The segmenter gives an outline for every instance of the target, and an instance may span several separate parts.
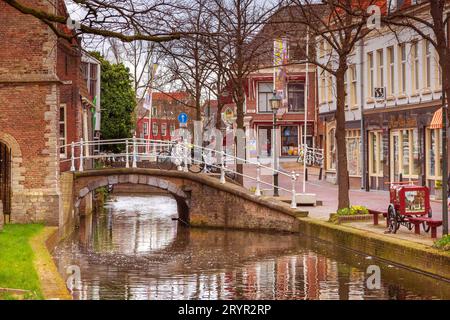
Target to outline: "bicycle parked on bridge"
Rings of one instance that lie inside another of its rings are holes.
[[[172,170],[181,166],[182,167],[185,165],[184,160],[185,156],[184,153],[185,151],[182,143],[176,141],[169,144],[167,148],[160,151],[157,155],[156,163],[159,169],[166,170]],[[198,173],[202,171],[202,167],[198,164],[193,164],[192,158],[192,154],[187,156],[187,167],[190,172],[194,173]]]

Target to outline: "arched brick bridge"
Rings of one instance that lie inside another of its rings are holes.
[[[98,188],[104,186],[122,184],[137,184],[146,185],[165,190],[177,200],[179,217],[193,226],[200,226],[228,228],[270,230],[294,232],[299,232],[299,225],[297,217],[306,216],[307,212],[290,208],[289,204],[267,197],[257,197],[241,186],[230,183],[223,184],[216,178],[206,175],[180,171],[137,168],[116,168],[112,169],[89,170],[84,172],[64,173],[65,192],[63,192],[64,202],[64,211],[68,210],[69,196],[76,212],[84,198]],[[64,216],[70,215],[66,212]]]

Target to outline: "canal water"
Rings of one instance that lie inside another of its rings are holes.
[[[81,220],[80,228],[70,237],[66,239],[55,249],[54,258],[62,275],[66,278],[68,269],[80,268],[80,281],[76,282],[72,292],[74,299],[385,299],[437,299],[450,298],[450,283],[397,267],[337,246],[300,235],[188,228],[171,219],[177,217],[177,207],[174,199],[166,195],[144,196],[121,195],[112,197],[101,211]],[[373,273],[366,270],[378,267],[380,271],[380,286],[370,277]]]

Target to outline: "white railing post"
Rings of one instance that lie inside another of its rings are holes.
[[[256,172],[257,176],[256,178],[257,180],[255,194],[257,196],[261,196],[260,179],[260,174],[261,172],[260,163],[258,159],[257,164]]]
[[[75,146],[73,140],[71,143],[71,164],[70,171],[73,172],[75,171]]]
[[[293,209],[297,208],[296,193],[296,186],[295,188],[296,180],[296,175],[294,171],[292,171],[292,191],[291,208]]]
[[[222,150],[221,155],[221,169],[220,182],[221,184],[225,184],[226,183],[225,174],[224,157],[224,153]]]
[[[183,170],[184,172],[188,172],[188,143],[186,140],[184,143],[184,165]]]
[[[136,150],[137,152],[136,147],[136,137],[134,134],[133,139],[133,159],[132,166],[133,168],[137,168],[137,155]]]
[[[129,168],[129,148],[128,137],[126,140],[126,151],[125,149],[126,157],[126,168]]]
[[[81,138],[80,141],[80,149],[79,166],[79,170],[81,173],[84,169],[83,165],[84,161],[84,157],[83,138]]]

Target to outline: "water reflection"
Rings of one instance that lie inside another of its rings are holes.
[[[166,196],[139,197],[121,196],[107,203],[104,211],[83,220],[79,231],[60,245],[55,251],[55,258],[63,276],[67,265],[77,264],[81,267],[82,286],[73,293],[75,299],[413,299],[450,298],[450,284],[415,273],[384,264],[332,245],[296,235],[256,233],[252,232],[181,228],[172,218],[177,216],[176,201]],[[367,290],[365,269],[373,263],[381,267],[382,282],[380,290]]]

